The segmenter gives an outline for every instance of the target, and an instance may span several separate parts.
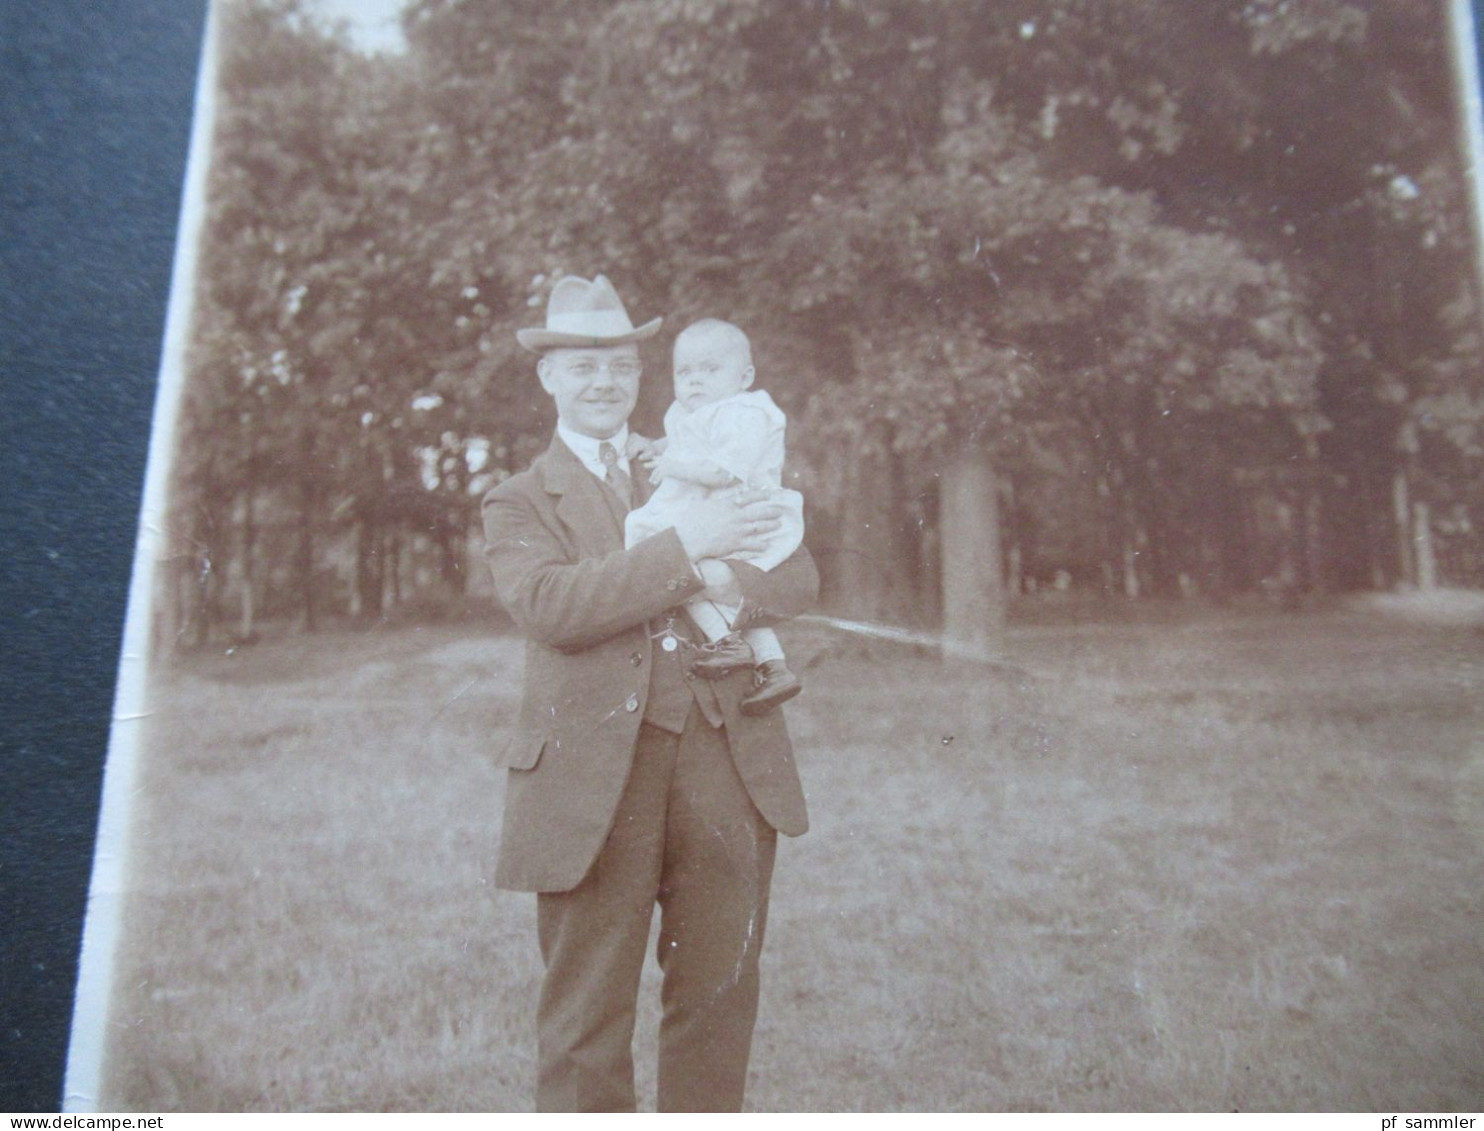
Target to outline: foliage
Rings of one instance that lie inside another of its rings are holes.
[[[316,557],[336,529],[356,529],[363,574],[395,533],[438,543],[452,584],[472,502],[483,485],[524,465],[550,421],[512,332],[539,319],[548,284],[563,273],[610,273],[638,317],[727,316],[753,332],[764,383],[796,420],[790,447],[826,517],[861,487],[836,474],[841,445],[906,461],[909,502],[957,451],[989,449],[1010,483],[1079,471],[1079,504],[1013,520],[1012,541],[1033,533],[1051,556],[1093,499],[1106,499],[1102,579],[1120,558],[1147,549],[1146,581],[1168,589],[1183,574],[1217,587],[1256,582],[1219,526],[1270,504],[1295,507],[1329,525],[1333,557],[1308,563],[1310,584],[1347,583],[1343,561],[1367,561],[1371,577],[1394,578],[1385,528],[1392,474],[1405,473],[1464,511],[1480,500],[1444,485],[1477,457],[1478,319],[1440,20],[1406,1],[1253,0],[1237,8],[1162,0],[1058,0],[1035,11],[915,0],[665,0],[641,3],[417,0],[406,9],[407,54],[364,57],[324,32],[291,0],[238,0],[227,12],[206,268],[189,422],[199,438],[181,480],[201,496],[197,537],[220,540],[247,490],[302,516],[300,584],[310,593]],[[663,376],[646,382],[640,422],[655,425],[667,399]],[[910,517],[883,496],[891,522]]]

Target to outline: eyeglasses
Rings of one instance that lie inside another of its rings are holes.
[[[641,374],[641,366],[638,361],[627,358],[620,358],[602,362],[592,359],[584,358],[569,362],[564,368],[567,374],[581,378],[592,378],[605,371],[612,379],[623,381],[637,379]]]

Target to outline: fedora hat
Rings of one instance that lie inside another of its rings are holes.
[[[636,329],[614,287],[604,275],[598,275],[591,281],[575,276],[565,276],[554,285],[548,302],[545,327],[517,330],[517,339],[521,346],[534,352],[561,347],[596,347],[622,344],[647,339],[659,330],[663,318],[655,318]]]

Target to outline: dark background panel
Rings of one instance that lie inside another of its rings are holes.
[[[0,1023],[0,1111],[58,1110],[79,941],[152,408],[205,8],[204,0],[27,3],[4,0],[0,13],[0,365],[3,374],[4,437],[0,444],[5,544],[0,575],[0,690],[4,786],[3,837],[0,841]]]

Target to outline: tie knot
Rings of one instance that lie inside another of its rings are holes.
[[[599,458],[605,469],[604,481],[613,491],[626,507],[632,505],[632,482],[629,474],[619,467],[619,458],[615,446],[609,442],[601,441],[599,449]]]

